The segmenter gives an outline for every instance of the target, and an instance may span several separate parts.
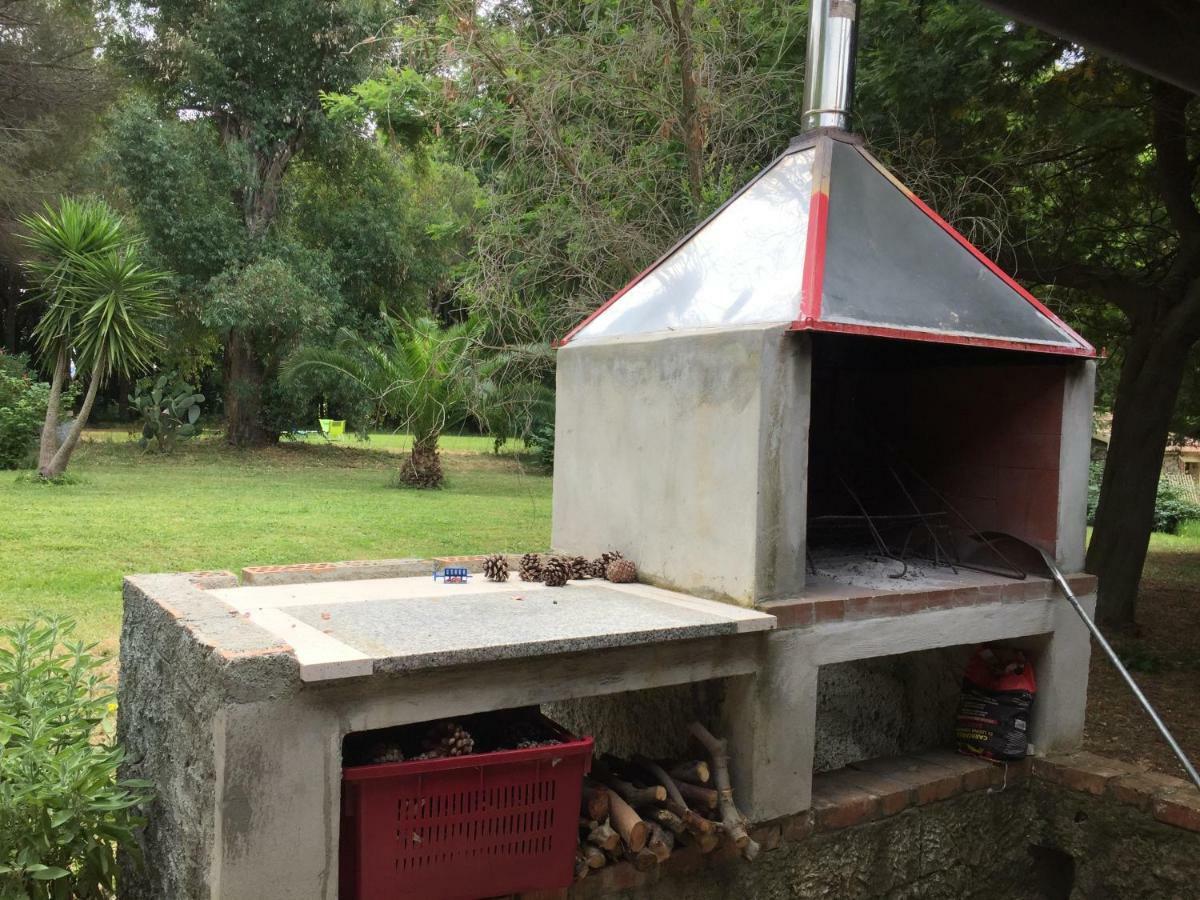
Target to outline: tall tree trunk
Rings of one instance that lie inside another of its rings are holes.
[[[39,473],[42,478],[49,479],[61,476],[65,471],[93,407],[99,387],[104,380],[105,372],[103,367],[98,365],[93,372],[81,407],[61,445],[47,464],[39,466]]]
[[[1093,533],[1087,555],[1087,570],[1099,577],[1097,616],[1101,622],[1112,625],[1128,625],[1134,622],[1138,589],[1152,530],[1158,483],[1173,412],[1189,356],[1190,340],[1169,328],[1134,328],[1115,396],[1113,424]]]
[[[671,30],[679,60],[680,84],[681,89],[677,133],[684,146],[689,194],[697,210],[702,204],[704,134],[700,115],[695,64],[695,53],[691,35],[694,9],[694,0],[657,0],[657,6],[666,26]]]
[[[68,364],[66,349],[60,349],[56,361],[52,377],[46,413],[39,443],[38,466],[40,470],[48,466],[59,447],[57,433],[59,413]]]
[[[226,342],[226,380],[224,400],[228,442],[235,447],[259,446],[270,442],[270,436],[262,421],[262,396],[264,377],[263,365],[250,344],[249,337],[239,329],[232,329]]]
[[[0,270],[3,276],[0,282],[0,291],[3,301],[2,315],[3,321],[3,347],[8,353],[15,354],[17,350],[17,323],[18,307],[20,299],[16,272],[4,265]]]

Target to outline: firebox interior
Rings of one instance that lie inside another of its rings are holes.
[[[807,518],[807,564],[809,577],[864,583],[881,579],[902,582],[935,568],[951,574],[962,568],[1021,578],[1024,571],[987,537],[992,532],[1008,533],[1054,552],[1058,531],[1058,496],[1062,411],[1066,369],[1057,358],[1010,351],[843,335],[813,334]]]

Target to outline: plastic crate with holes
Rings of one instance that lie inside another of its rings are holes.
[[[582,779],[591,767],[592,738],[577,738],[535,710],[525,709],[349,736],[344,753],[339,892],[342,900],[460,900],[567,887],[573,879]]]

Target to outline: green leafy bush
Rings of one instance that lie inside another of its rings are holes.
[[[142,436],[139,441],[140,446],[147,448],[153,440],[158,452],[165,453],[172,451],[178,439],[196,436],[199,432],[198,422],[205,396],[176,373],[140,378],[129,400],[142,419]]]
[[[528,446],[536,452],[539,460],[546,467],[552,469],[554,464],[555,442],[555,425],[551,422],[542,422],[534,426],[526,440]]]
[[[146,782],[116,780],[116,772],[124,754],[113,738],[116,704],[99,671],[102,661],[91,653],[94,648],[73,640],[73,623],[64,620],[34,621],[0,629],[0,899],[65,900],[116,897],[116,848],[121,845],[136,853],[132,831],[142,823],[134,809],[149,798]]]
[[[1165,477],[1160,477],[1158,485],[1154,515],[1153,531],[1168,534],[1177,534],[1183,524],[1189,521],[1200,519],[1200,508],[1187,497]],[[1089,525],[1094,524],[1096,511],[1099,501],[1104,462],[1095,459],[1090,465],[1088,493],[1087,520]]]
[[[1183,523],[1200,518],[1200,508],[1185,495],[1180,489],[1165,478],[1160,478],[1156,500],[1154,522],[1154,531],[1169,534],[1178,534]]]
[[[22,468],[32,462],[35,445],[44,419],[50,390],[49,385],[36,380],[25,368],[20,358],[0,354],[0,389],[0,469]]]

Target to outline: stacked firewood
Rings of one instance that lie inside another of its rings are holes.
[[[628,760],[606,754],[594,760],[590,777],[585,779],[581,804],[580,842],[576,860],[576,878],[585,878],[589,871],[617,861],[629,861],[640,871],[647,871],[665,862],[677,847],[695,843],[703,854],[711,852],[723,842],[733,843],[747,860],[753,860],[760,850],[747,831],[748,822],[735,805],[729,777],[729,760],[726,741],[715,737],[701,723],[692,723],[688,729],[707,759],[656,761],[637,755]]]

